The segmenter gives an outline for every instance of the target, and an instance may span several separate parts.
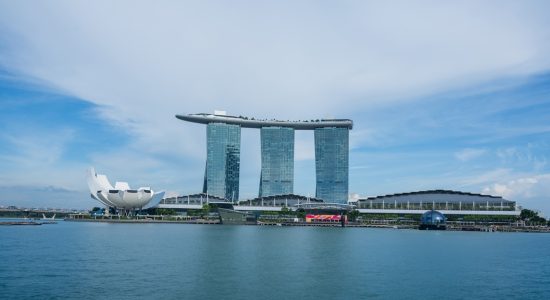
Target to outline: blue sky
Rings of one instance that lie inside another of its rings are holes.
[[[429,189],[448,189],[499,195],[550,216],[550,58],[550,21],[545,14],[550,8],[546,1],[464,1],[457,3],[434,1],[399,1],[388,3],[364,1],[327,2],[323,1],[194,1],[116,1],[52,1],[47,3],[0,1],[0,205],[85,208],[97,205],[86,192],[85,169],[92,166],[115,181],[128,181],[133,186],[148,186],[174,194],[193,193],[201,190],[205,156],[205,127],[176,120],[173,115],[225,109],[230,114],[282,119],[351,118],[356,123],[350,137],[350,192],[366,196]],[[253,130],[242,130],[241,196],[247,198],[257,195],[260,168],[259,133]],[[295,193],[315,194],[313,135],[309,132],[296,132]]]

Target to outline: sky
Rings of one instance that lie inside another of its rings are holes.
[[[132,187],[150,186],[155,190],[165,190],[170,195],[201,192],[205,161],[205,126],[179,121],[173,115],[224,110],[229,114],[261,118],[292,120],[327,118],[349,118],[355,122],[350,135],[350,193],[369,196],[433,189],[446,189],[502,196],[550,217],[550,22],[548,1],[138,1],[0,1],[0,205],[38,207],[89,208],[99,204],[90,198],[85,179],[85,170],[91,166],[114,181],[128,181]],[[240,195],[244,199],[257,196],[260,176],[260,142],[258,130],[242,129]],[[314,145],[312,132],[297,131],[295,145],[295,194],[315,195]]]

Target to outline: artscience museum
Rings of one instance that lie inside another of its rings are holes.
[[[141,187],[137,189],[132,189],[127,182],[116,182],[113,188],[106,175],[97,174],[94,168],[90,168],[87,172],[87,182],[92,198],[98,201],[107,207],[122,210],[126,215],[133,211],[141,209],[146,209],[157,205],[164,196],[164,191],[155,193],[150,187]]]

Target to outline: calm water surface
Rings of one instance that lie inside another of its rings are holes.
[[[550,234],[450,232],[433,232],[409,230],[349,228],[230,226],[207,225],[74,223],[62,221],[54,225],[30,226],[0,226],[0,299],[133,299],[137,298],[178,299],[460,299],[550,299]]]

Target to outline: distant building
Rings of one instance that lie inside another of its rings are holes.
[[[207,159],[204,178],[203,193],[207,193],[219,197],[224,197],[233,201],[238,200],[239,196],[240,153],[240,126],[236,125],[221,123],[211,123],[207,125]]]
[[[353,127],[353,121],[346,119],[327,119],[304,121],[259,120],[252,118],[229,116],[223,111],[217,111],[213,114],[201,114],[175,115],[178,119],[207,125],[207,158],[203,189],[203,193],[225,198],[234,202],[239,200],[240,142],[240,128],[254,128],[261,129],[262,162],[259,191],[259,197],[293,194],[294,186],[294,130],[315,130],[316,180],[316,197],[328,202],[346,204],[348,197],[349,148],[349,132]]]
[[[315,128],[315,148],[316,182],[316,197],[331,203],[347,203],[348,197],[349,156],[349,130],[346,128],[326,128]]]
[[[519,210],[516,206],[516,202],[504,199],[499,196],[486,195],[446,190],[429,190],[414,192],[393,194],[360,199],[354,203],[361,212],[366,213],[410,213],[421,212],[429,210],[437,210],[446,214],[468,214],[519,215]]]
[[[254,206],[269,207],[267,206],[276,207],[285,207],[290,208],[300,204],[311,203],[323,203],[323,200],[299,195],[291,194],[286,194],[282,195],[265,196],[247,200],[243,200],[239,201],[239,205],[244,206]]]
[[[293,194],[294,170],[294,129],[282,127],[261,127],[261,171],[259,193],[259,197],[278,195]]]
[[[178,205],[199,205],[200,208],[205,204],[209,203],[210,201],[215,202],[221,202],[225,201],[225,197],[219,197],[212,195],[208,195],[204,193],[198,193],[200,194],[195,194],[173,197],[168,197],[161,200],[159,204],[161,208],[178,208],[177,204]],[[177,205],[168,207],[163,205]]]
[[[164,192],[155,193],[150,187],[141,187],[137,189],[132,189],[127,182],[116,182],[113,188],[106,175],[97,174],[94,168],[90,168],[87,172],[87,181],[90,192],[92,198],[102,203],[108,208],[120,209],[129,212],[133,210],[152,207],[158,205],[164,195]]]

